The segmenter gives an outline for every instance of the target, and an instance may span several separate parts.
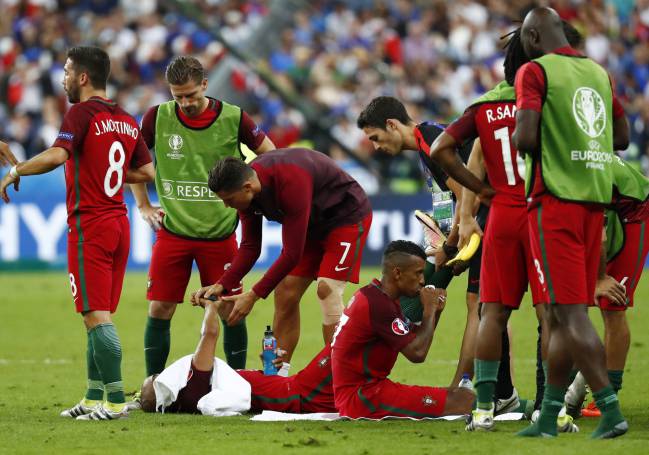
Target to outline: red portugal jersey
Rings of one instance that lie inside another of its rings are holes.
[[[122,189],[126,173],[129,168],[138,168],[152,161],[148,150],[141,136],[137,121],[113,102],[97,97],[93,97],[86,101],[73,105],[65,116],[58,136],[53,146],[65,148],[70,153],[65,165],[66,189],[68,224],[78,228],[88,223],[127,214]]]
[[[397,359],[399,352],[415,338],[415,333],[411,331],[411,326],[402,313],[398,300],[392,300],[382,291],[379,281],[375,280],[370,284],[362,288],[355,293],[344,312],[336,331],[332,344],[332,366],[334,391],[337,407],[339,399],[357,391],[359,387],[371,384],[386,378],[391,371]]]
[[[525,178],[525,161],[518,153],[512,142],[511,137],[515,128],[515,101],[496,101],[479,104],[475,111],[475,121],[482,148],[486,171],[491,185],[496,191],[493,202],[509,205],[526,205],[524,176]]]
[[[525,161],[518,154],[512,143],[511,136],[515,128],[516,101],[513,87],[504,81],[478,99],[474,104],[467,108],[462,116],[449,125],[445,131],[453,137],[459,143],[479,137],[482,148],[486,171],[490,185],[497,191],[492,203],[499,203],[512,206],[525,206],[526,202],[524,185],[525,169]]]

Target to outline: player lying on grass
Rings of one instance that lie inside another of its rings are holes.
[[[347,307],[336,330],[332,344],[332,357],[333,381],[336,407],[341,415],[352,418],[381,418],[389,416],[421,418],[470,413],[475,396],[471,391],[465,388],[442,388],[404,385],[391,381],[388,377],[400,353],[416,364],[425,360],[433,339],[436,321],[444,307],[446,299],[446,290],[424,287],[425,252],[417,245],[407,241],[393,241],[387,247],[383,256],[382,280],[375,280],[355,293]],[[413,297],[419,294],[423,310],[422,324],[415,327],[403,314],[398,300],[402,296]]]
[[[219,331],[219,315],[225,320],[229,314],[223,302],[200,299],[199,303],[205,307],[202,334],[194,354],[179,359],[158,375],[152,375],[145,379],[141,391],[141,407],[146,412],[200,413],[219,416],[236,414],[240,412],[270,410],[295,413],[326,412],[335,412],[333,394],[329,344],[302,370],[291,377],[267,376],[257,370],[233,370],[223,361],[214,357]]]

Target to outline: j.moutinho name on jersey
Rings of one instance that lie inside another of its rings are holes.
[[[134,139],[137,139],[139,132],[139,128],[130,124],[126,122],[117,120],[108,119],[106,120],[99,120],[94,123],[95,129],[95,135],[99,135],[111,133],[115,133],[122,134],[130,136]]]

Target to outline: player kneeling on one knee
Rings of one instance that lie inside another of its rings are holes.
[[[344,312],[332,342],[332,362],[335,403],[341,415],[352,418],[381,418],[390,416],[420,418],[469,413],[475,397],[471,390],[460,388],[442,388],[399,384],[387,379],[400,352],[413,363],[424,362],[431,344],[435,329],[435,322],[444,307],[446,300],[446,290],[424,287],[425,252],[417,245],[407,241],[394,241],[389,244],[383,255],[383,268],[381,281],[375,280],[355,293]],[[419,294],[423,310],[423,318],[420,326],[413,326],[403,314],[398,299],[403,296],[413,297]]]

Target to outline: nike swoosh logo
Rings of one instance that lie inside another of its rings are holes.
[[[237,292],[241,290],[242,290],[242,286],[239,287],[231,290],[230,293]]]
[[[335,266],[334,270],[337,272],[339,272],[345,270],[349,268],[349,266],[345,267],[339,268],[339,266]]]
[[[243,350],[236,351],[232,351],[231,354],[232,355],[236,355],[242,353],[247,352],[247,349],[243,349]]]

